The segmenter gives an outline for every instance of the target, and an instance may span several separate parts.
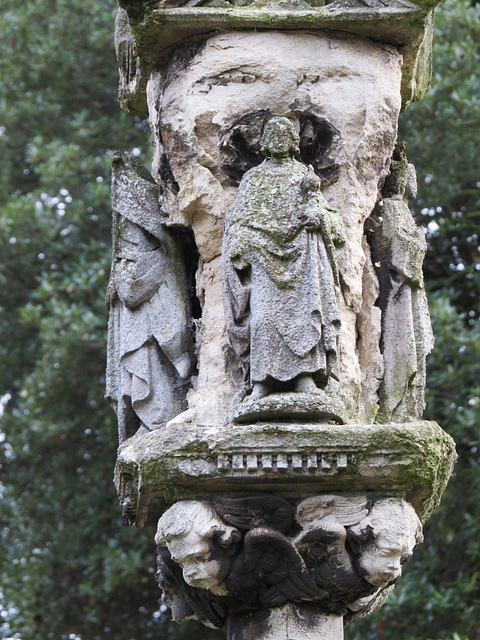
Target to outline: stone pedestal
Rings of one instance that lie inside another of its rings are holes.
[[[177,621],[194,616],[215,628],[226,624],[228,639],[325,637],[337,640],[343,637],[343,624],[382,604],[417,542],[421,542],[421,526],[438,504],[449,477],[456,457],[453,442],[434,422],[380,425],[288,424],[259,423],[241,426],[205,427],[174,423],[159,430],[129,438],[120,449],[114,478],[125,517],[144,534],[157,540],[159,547],[159,583]]]
[[[165,508],[178,500],[205,499],[218,495],[240,496],[270,493],[294,500],[320,494],[374,492],[384,495],[404,497],[412,504],[423,523],[438,505],[452,471],[456,451],[452,439],[434,422],[417,421],[412,423],[380,425],[352,425],[261,423],[215,427],[202,427],[186,423],[172,423],[162,429],[132,437],[120,447],[115,472],[115,482],[122,506],[138,530],[152,539],[155,535],[158,519]]]

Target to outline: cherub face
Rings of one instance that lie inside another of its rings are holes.
[[[194,530],[186,536],[179,538],[170,540],[167,545],[173,560],[182,568],[183,576],[185,580],[189,585],[200,588],[206,588],[210,589],[216,587],[221,583],[225,576],[225,561],[217,557],[213,558],[213,547],[211,539],[201,535]]]
[[[403,535],[395,536],[388,532],[379,532],[375,541],[362,545],[361,552],[358,560],[360,567],[365,573],[365,579],[371,584],[378,587],[384,586],[390,583],[399,577],[402,571],[402,565],[412,554],[413,549],[415,545],[415,539],[411,536]]]
[[[174,562],[180,566],[186,583],[195,587],[207,589],[222,596],[225,592],[223,582],[230,569],[232,558],[233,546],[240,538],[239,532],[235,529],[224,524],[219,518],[211,506],[205,503],[194,501],[180,501],[168,509],[159,520],[155,540],[159,545],[167,548]]]

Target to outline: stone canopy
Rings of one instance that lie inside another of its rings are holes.
[[[190,40],[195,41],[217,33],[235,30],[273,30],[322,32],[350,37],[355,36],[396,46],[403,55],[401,94],[403,106],[422,98],[430,86],[431,73],[433,19],[434,7],[439,4],[438,0],[278,0],[269,3],[264,0],[119,0],[120,8],[117,16],[115,42],[120,75],[119,98],[122,107],[131,111],[147,112],[146,85],[151,71],[168,57],[175,45]]]

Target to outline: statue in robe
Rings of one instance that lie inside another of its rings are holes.
[[[113,250],[111,275],[107,296],[110,311],[107,368],[107,399],[117,412],[120,443],[137,432],[139,428],[150,430],[159,428],[186,408],[186,386],[191,372],[193,356],[188,290],[185,273],[176,241],[163,223],[158,200],[158,186],[148,172],[128,155],[125,162],[120,155],[115,153],[112,164]]]
[[[344,242],[343,224],[337,212],[328,207],[320,191],[320,180],[312,170],[294,158],[299,152],[299,136],[292,122],[285,117],[274,117],[267,123],[261,140],[262,152],[267,158],[262,164],[249,170],[242,179],[233,205],[226,215],[223,252],[224,302],[227,331],[232,347],[249,373],[253,401],[276,391],[291,391],[310,393],[326,386],[330,376],[334,376],[340,321],[338,302],[338,274],[334,248]]]
[[[377,419],[382,422],[403,422],[420,418],[424,408],[424,391],[426,380],[426,357],[433,347],[433,337],[427,299],[424,286],[422,268],[427,246],[423,229],[417,226],[408,206],[408,200],[416,196],[417,187],[415,167],[408,163],[404,143],[396,147],[391,165],[391,170],[383,189],[383,199],[374,212],[377,227],[373,239],[373,252],[378,265],[378,271],[382,293],[380,304],[382,309],[383,351],[385,370],[381,393],[379,414]]]

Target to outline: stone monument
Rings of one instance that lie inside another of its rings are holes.
[[[383,604],[422,536],[422,525],[438,504],[455,462],[454,444],[436,423],[422,421],[426,356],[434,345],[421,271],[426,243],[407,206],[416,189],[415,173],[397,133],[399,110],[422,96],[429,86],[434,0],[119,0],[115,39],[120,75],[119,97],[123,108],[148,113],[155,148],[151,175],[131,157],[114,154],[112,177],[113,229],[112,275],[107,295],[110,312],[106,397],[117,412],[120,444],[114,480],[126,520],[158,544],[158,582],[175,620],[197,619],[216,629],[225,626],[228,640],[343,639],[343,625]]]

